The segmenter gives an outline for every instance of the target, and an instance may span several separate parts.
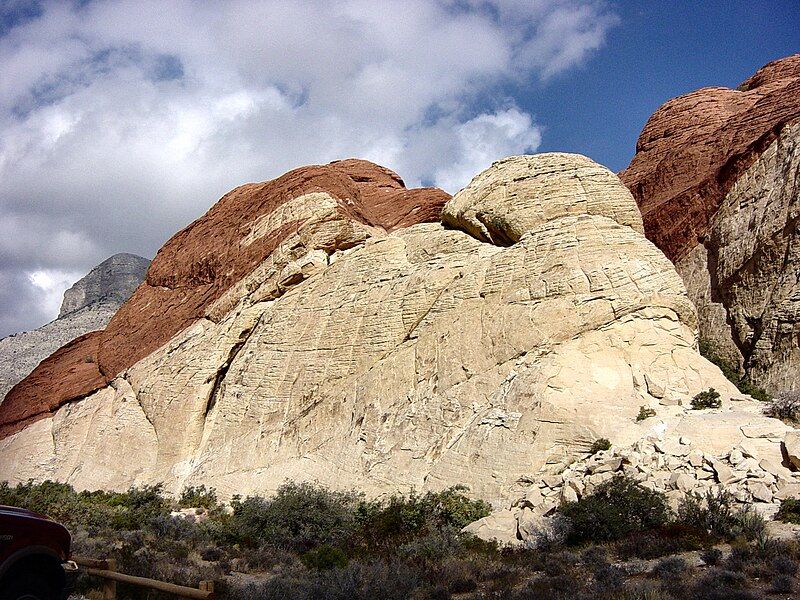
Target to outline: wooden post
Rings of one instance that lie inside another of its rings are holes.
[[[102,591],[102,596],[103,600],[117,600],[116,592],[117,586],[116,581],[109,579],[104,579]],[[112,559],[105,560],[106,566],[105,570],[115,572],[117,568],[116,560]]]
[[[136,586],[159,590],[183,598],[201,600],[215,600],[214,590],[215,582],[210,580],[201,581],[198,588],[188,587],[146,578],[129,575],[117,572],[117,564],[115,560],[99,560],[86,557],[73,556],[72,560],[85,568],[88,574],[104,579],[101,596],[103,600],[116,600],[116,581]]]

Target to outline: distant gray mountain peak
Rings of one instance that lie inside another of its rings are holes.
[[[150,261],[142,257],[127,253],[119,253],[110,257],[95,267],[86,275],[65,292],[58,318],[97,302],[109,302],[119,305],[127,299],[144,279]]]
[[[31,372],[42,360],[67,343],[84,334],[104,328],[118,309],[130,296],[144,279],[150,260],[130,253],[118,253],[100,263],[65,292],[59,316],[51,322],[34,330],[19,333],[0,339],[0,403],[11,388]]]

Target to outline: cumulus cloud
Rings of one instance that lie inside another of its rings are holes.
[[[454,192],[495,158],[537,149],[541,126],[502,91],[508,82],[538,84],[581,63],[600,46],[616,19],[603,2],[568,0],[386,0],[378,4],[364,0],[229,1],[219,4],[187,0],[100,0],[76,2],[15,0],[0,7],[0,247],[0,279],[12,289],[4,293],[0,335],[42,323],[44,312],[20,310],[21,302],[58,309],[53,300],[70,283],[55,275],[48,290],[30,284],[34,273],[81,274],[114,252],[127,251],[149,256],[173,233],[201,214],[227,190],[244,182],[269,179],[297,166],[358,155],[395,169],[410,185],[433,184]]]

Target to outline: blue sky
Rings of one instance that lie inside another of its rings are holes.
[[[639,132],[650,114],[669,98],[707,85],[735,86],[768,61],[800,51],[800,0],[671,2],[596,0],[321,0],[80,0],[0,0],[0,247],[0,336],[40,325],[56,316],[63,290],[110,254],[127,251],[151,258],[168,237],[205,212],[223,194],[240,183],[270,179],[294,167],[356,156],[396,169],[409,185],[433,184],[454,193],[495,159],[514,154],[557,150],[583,153],[617,172],[629,164]]]
[[[544,84],[513,92],[520,100],[520,106],[530,111],[544,126],[540,151],[571,151],[585,154],[616,171],[624,170],[634,154],[636,139],[649,116],[668,99],[702,87],[715,86],[735,87],[766,63],[800,51],[800,0],[751,2],[733,1],[675,2],[643,1],[616,2],[613,7],[621,22],[608,33],[605,45],[583,67],[564,73]]]

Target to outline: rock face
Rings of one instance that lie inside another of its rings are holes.
[[[113,380],[118,374],[153,352],[198,320],[220,321],[246,295],[265,300],[279,296],[287,289],[327,263],[328,254],[360,244],[375,232],[384,233],[403,226],[437,219],[442,205],[450,196],[438,189],[407,190],[396,173],[364,161],[346,159],[326,166],[303,167],[270,182],[244,185],[225,195],[208,213],[171,238],[158,252],[143,282],[98,336],[85,337],[66,352],[56,353],[10,391],[0,409],[0,437],[51,414],[58,406],[96,391]],[[83,361],[80,369],[75,369],[75,360]],[[55,387],[47,383],[57,374]]]
[[[126,253],[118,253],[105,260],[94,268],[65,292],[59,315],[60,319],[68,314],[94,304],[110,304],[119,306],[127,300],[144,280],[150,261],[142,257]]]
[[[144,279],[149,260],[135,255],[122,253],[112,256],[94,268],[71,288],[65,292],[60,314],[57,319],[35,330],[16,334],[0,339],[0,362],[3,366],[0,372],[0,403],[11,388],[25,377],[44,359],[66,344],[91,332],[103,329],[122,303],[126,301]],[[93,354],[87,353],[80,360],[84,359]]]
[[[736,89],[705,88],[667,102],[649,119],[637,143],[637,155],[620,177],[634,194],[643,216],[646,235],[673,260],[698,311],[701,335],[712,343],[718,353],[742,367],[751,380],[771,390],[796,389],[800,386],[800,233],[797,226],[800,213],[800,54],[768,64]]]
[[[614,175],[584,157],[565,153],[499,160],[444,206],[443,223],[410,223],[433,220],[446,196],[435,190],[406,191],[391,172],[359,161],[297,171],[271,182],[233,192],[163,248],[138,291],[102,334],[87,338],[85,347],[96,347],[107,386],[83,374],[90,390],[80,401],[68,397],[70,377],[58,376],[58,365],[73,365],[83,344],[63,349],[27,380],[27,396],[41,399],[35,420],[2,421],[0,480],[58,479],[82,488],[125,488],[132,484],[164,482],[170,492],[201,483],[217,488],[221,495],[271,492],[286,479],[313,480],[338,488],[356,487],[371,495],[402,489],[435,489],[462,482],[506,511],[544,469],[582,459],[596,438],[605,437],[623,447],[651,434],[691,435],[698,451],[713,454],[742,434],[742,423],[755,432],[788,428],[761,415],[757,402],[742,400],[718,369],[697,355],[697,315],[671,262],[643,236],[633,197]],[[190,314],[179,299],[202,314],[114,376],[102,366],[122,352],[103,345],[126,336],[150,345],[177,326],[149,323]],[[688,400],[712,385],[723,394],[721,409],[689,412]],[[642,405],[654,408],[657,417],[638,424],[635,419]],[[297,188],[287,183],[313,177],[317,184]],[[20,394],[2,416],[26,404]],[[248,248],[263,243],[258,261]],[[60,378],[66,383],[55,389],[49,382]],[[509,518],[485,525],[496,529]]]

